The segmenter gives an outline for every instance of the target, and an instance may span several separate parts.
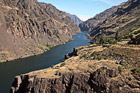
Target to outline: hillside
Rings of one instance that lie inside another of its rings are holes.
[[[68,13],[67,14],[74,22],[76,24],[79,26],[79,24],[83,22],[82,20],[75,15],[72,15]]]
[[[91,18],[84,22],[79,25],[80,29],[83,31],[89,31],[93,30],[94,26],[95,28],[96,26],[104,21],[110,16],[117,11],[118,7],[119,6],[113,6],[115,7],[111,7],[111,8],[104,11],[99,14],[98,13],[95,17]]]
[[[139,33],[140,15],[139,17],[140,13],[140,1],[138,0],[129,0],[129,1],[120,5],[119,8],[116,13],[115,13],[105,20],[104,22],[97,26],[90,32],[89,37],[94,43],[94,41],[98,41],[101,37],[108,38],[114,38],[117,32],[119,38],[122,39],[128,39],[132,37],[134,35]]]
[[[87,45],[89,46],[85,46],[79,47],[74,49],[73,53],[68,54],[72,56],[70,57],[63,62],[54,66],[50,67],[50,68],[32,72],[18,76],[16,76],[14,81],[13,81],[11,89],[11,93],[31,93],[29,92],[36,93],[40,93],[38,92],[45,93],[77,93],[139,93],[140,91],[140,68],[138,68],[140,65],[139,59],[140,53],[140,46],[130,45],[105,45],[101,46],[91,45]]]
[[[61,44],[63,44],[68,41],[72,39],[72,35],[74,35],[80,32],[80,30],[78,26],[72,21],[70,17],[68,17],[66,13],[57,9],[53,5],[45,3],[41,3],[36,0],[0,0],[0,46],[0,62],[11,60],[18,58],[21,58],[42,53],[50,49],[50,47]]]
[[[16,76],[11,86],[10,92],[13,93],[40,93],[38,92],[45,93],[101,93],[140,93],[140,44],[140,30],[140,0],[129,0],[129,1],[118,6],[118,10],[104,21],[96,26],[88,35],[92,42],[97,44],[93,44],[74,48],[72,53],[65,55],[65,59],[63,62],[48,68],[23,74]]]

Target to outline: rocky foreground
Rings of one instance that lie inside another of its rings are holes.
[[[11,89],[11,93],[139,93],[140,91],[140,68],[139,70],[140,64],[140,46],[136,45],[121,45],[117,44],[115,45],[102,45],[104,46],[91,45],[79,47],[74,49],[73,53],[66,55],[66,60],[63,62],[54,66],[50,67],[50,68],[32,72],[18,76],[16,76],[12,84]]]

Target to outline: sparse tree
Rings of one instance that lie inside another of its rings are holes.
[[[115,35],[115,40],[119,41],[119,35],[118,30]]]
[[[103,36],[101,36],[100,39],[99,44],[103,44],[104,42]]]

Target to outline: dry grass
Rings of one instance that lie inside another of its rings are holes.
[[[138,47],[136,47],[132,48],[132,46],[128,46],[126,47],[122,45],[123,46],[119,45],[114,45],[108,48],[107,47],[97,46],[95,48],[95,45],[89,45],[87,46],[83,46],[75,49],[79,50],[78,51],[79,56],[74,56],[66,60],[62,63],[60,63],[54,66],[47,69],[42,69],[44,70],[35,71],[27,74],[34,75],[38,76],[36,77],[45,78],[58,78],[62,76],[64,74],[70,72],[75,73],[79,73],[88,74],[93,72],[102,67],[106,67],[112,69],[118,69],[118,66],[122,66],[120,64],[116,64],[116,62],[117,60],[106,59],[105,61],[104,59],[98,60],[92,60],[78,57],[82,54],[87,54],[95,52],[93,51],[100,52],[107,54],[111,54],[110,53],[114,54],[118,54],[129,57],[136,57],[136,60],[139,56],[137,55],[140,55],[140,48]],[[131,67],[130,69],[126,69],[121,73],[125,75],[127,74],[127,76],[130,71],[131,71]],[[120,76],[119,74],[118,78]],[[63,66],[61,65],[64,64]],[[136,54],[133,54],[134,53]]]

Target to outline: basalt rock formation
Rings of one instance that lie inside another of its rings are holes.
[[[140,57],[140,46],[130,45],[107,45],[101,46],[91,45],[87,45],[89,46],[84,46],[76,48],[75,48],[73,53],[70,53],[75,54],[64,61],[64,62],[51,67],[51,68],[41,70],[32,72],[18,76],[16,76],[12,84],[11,91],[9,92],[14,93],[119,93],[117,92],[124,93],[139,93],[140,91],[140,70],[138,67],[140,66],[139,59],[140,61],[139,55]]]
[[[72,21],[70,17],[68,17],[66,13],[58,10],[53,5],[45,3],[41,3],[36,0],[0,0],[0,62],[2,62],[8,60],[12,60],[17,58],[28,57],[26,56],[36,55],[48,50],[51,46],[54,46],[59,44],[63,44],[68,41],[72,39],[72,35],[74,35],[80,32],[80,30],[78,26]]]
[[[82,20],[75,15],[72,15],[68,13],[67,14],[74,22],[76,24],[79,26],[79,24],[83,22]]]
[[[89,37],[91,40],[95,41],[99,40],[99,39],[101,36],[105,38],[114,38],[116,33],[118,33],[119,37],[123,39],[129,38],[133,36],[132,35],[138,32],[140,28],[139,29],[140,19],[140,1],[138,0],[128,0],[128,1],[120,5],[119,6],[118,10],[114,14],[107,18],[104,22],[97,26],[90,32]]]
[[[96,15],[95,17],[91,18],[84,22],[79,25],[79,26],[82,32],[83,31],[90,31],[94,29],[95,26],[96,28],[96,26],[104,21],[110,16],[117,11],[118,7],[119,6],[113,6],[115,7],[110,7],[112,8],[108,9],[101,13]]]

